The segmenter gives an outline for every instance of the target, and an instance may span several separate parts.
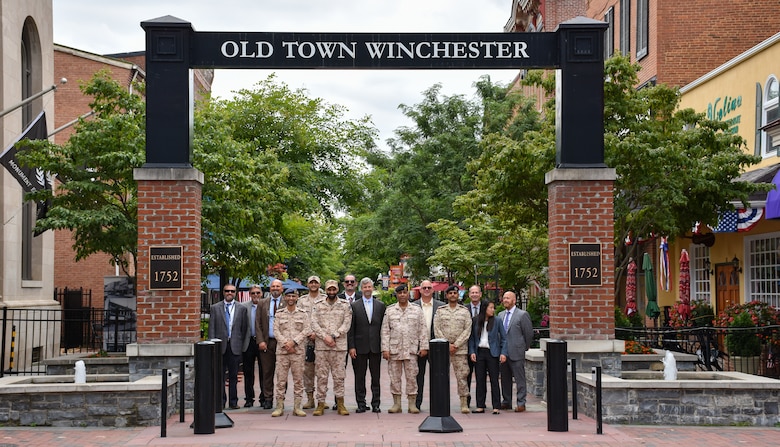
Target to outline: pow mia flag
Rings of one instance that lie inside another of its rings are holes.
[[[0,163],[15,177],[22,187],[25,193],[38,191],[44,189],[51,190],[52,187],[47,174],[42,169],[20,166],[16,158],[17,151],[26,149],[26,146],[16,147],[19,142],[26,139],[33,140],[41,140],[47,138],[47,127],[46,123],[45,112],[41,112],[16,140],[0,155]],[[38,201],[37,208],[36,218],[41,219],[45,217],[48,209],[48,201]]]

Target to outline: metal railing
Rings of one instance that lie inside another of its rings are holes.
[[[11,374],[18,375],[33,375],[45,373],[44,360],[58,357],[69,353],[84,352],[124,352],[128,343],[134,343],[136,339],[136,314],[133,310],[110,308],[105,310],[85,307],[74,309],[33,308],[2,308],[2,314],[0,348],[0,377]]]
[[[777,343],[780,338],[780,326],[769,326],[750,328],[729,328],[709,327],[663,328],[637,327],[627,328],[616,328],[616,338],[635,341],[648,348],[668,350],[696,355],[698,368],[702,370],[736,371],[776,378],[780,378],[780,348]],[[737,355],[725,346],[728,335],[736,336],[745,334],[756,337],[760,342],[760,351],[759,355],[743,356]]]

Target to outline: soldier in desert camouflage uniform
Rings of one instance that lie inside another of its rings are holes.
[[[445,294],[448,305],[439,307],[434,318],[434,329],[436,338],[449,340],[450,346],[450,361],[456,378],[462,413],[470,413],[468,402],[469,391],[466,378],[469,370],[467,359],[468,349],[468,342],[472,327],[472,320],[469,311],[463,306],[459,304],[459,292],[458,287],[453,285],[447,288]]]
[[[342,415],[350,415],[344,404],[345,389],[344,384],[346,371],[343,364],[347,349],[347,334],[351,325],[352,315],[351,306],[344,300],[338,299],[338,282],[334,280],[328,280],[325,284],[326,299],[317,301],[312,312],[312,329],[316,335],[316,357],[315,364],[317,383],[317,407],[313,414],[315,416],[322,416],[326,407],[326,398],[329,374],[333,379],[333,387],[338,413]]]
[[[307,409],[314,408],[315,368],[315,336],[314,332],[310,330],[307,336],[304,369],[304,386],[307,397],[307,401],[303,404],[303,409]],[[307,294],[300,296],[297,306],[306,312],[311,320],[315,303],[324,299],[320,293],[320,280],[318,276],[310,276],[307,281],[307,286],[309,290]]]
[[[381,330],[381,341],[383,358],[388,361],[388,371],[390,378],[390,385],[394,403],[387,413],[398,413],[402,411],[401,406],[402,374],[405,378],[409,413],[419,413],[416,403],[417,391],[418,356],[427,356],[429,344],[429,335],[421,307],[409,304],[409,292],[406,285],[401,284],[396,289],[397,303],[390,305],[386,310]]]
[[[277,406],[271,415],[275,417],[282,416],[284,412],[284,401],[289,373],[292,372],[293,380],[294,404],[293,415],[298,416],[307,416],[300,407],[303,393],[303,379],[304,357],[306,337],[310,329],[310,321],[307,313],[296,306],[298,298],[297,291],[293,289],[286,289],[284,296],[286,307],[278,309],[277,313],[274,319],[274,334],[277,341],[276,362],[276,394]]]

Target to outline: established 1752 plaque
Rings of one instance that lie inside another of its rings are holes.
[[[182,290],[182,246],[154,246],[150,248],[150,290]]]
[[[581,244],[569,243],[569,286],[599,286],[602,284],[601,263],[601,248],[600,244]]]

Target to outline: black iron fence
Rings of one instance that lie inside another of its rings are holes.
[[[616,328],[616,338],[634,341],[645,347],[668,350],[696,355],[698,367],[703,370],[738,371],[780,379],[780,326],[762,326],[764,327],[746,328],[695,327],[685,328],[654,328],[646,327]],[[756,344],[751,348],[747,347]]]
[[[11,374],[18,375],[45,374],[44,360],[71,353],[125,352],[127,344],[136,342],[136,333],[135,329],[136,313],[125,309],[98,309],[82,307],[77,309],[49,308],[5,308],[1,310],[2,315],[0,349],[0,377]]]

